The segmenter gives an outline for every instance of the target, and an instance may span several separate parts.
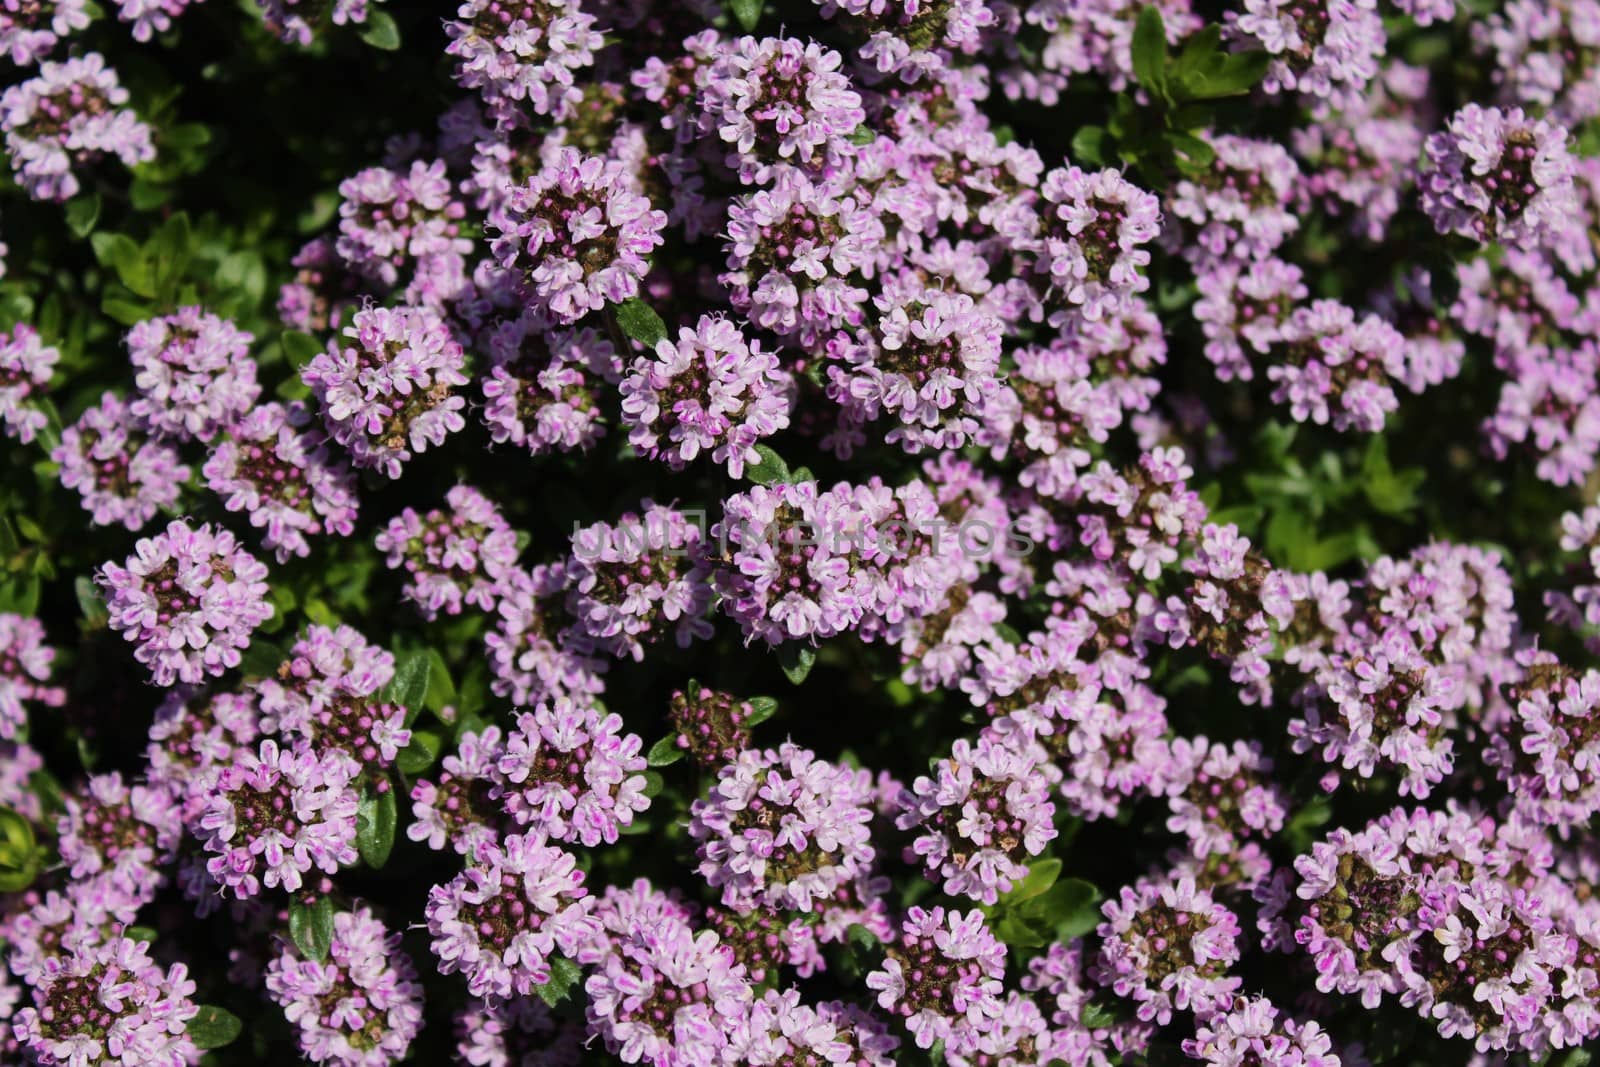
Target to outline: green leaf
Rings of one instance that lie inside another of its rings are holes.
[[[763,0],[729,0],[729,9],[744,31],[749,32],[753,30],[759,21],[762,13],[763,5]]]
[[[281,346],[289,366],[298,373],[301,369],[323,350],[322,346],[315,337],[300,331],[286,331],[281,337]]]
[[[554,1008],[570,995],[573,989],[581,979],[582,973],[578,965],[562,956],[556,955],[550,958],[550,977],[548,981],[536,987],[537,994],[549,1006]]]
[[[651,770],[644,772],[645,785],[641,793],[648,798],[653,798],[659,795],[665,787],[665,778],[655,771]]]
[[[792,684],[801,685],[816,663],[816,651],[812,646],[793,643],[789,643],[779,647],[778,654],[780,668]]]
[[[631,298],[614,306],[617,323],[625,335],[652,349],[669,336],[663,319],[647,304],[638,298]]]
[[[137,211],[152,211],[166,204],[174,193],[171,186],[142,178],[135,178],[130,184],[128,194],[130,203]]]
[[[241,655],[240,672],[247,678],[266,678],[276,674],[280,666],[288,660],[288,653],[281,647],[271,642],[255,638]]]
[[[1417,491],[1427,475],[1422,468],[1412,467],[1395,473],[1390,464],[1386,439],[1381,436],[1373,436],[1363,457],[1361,473],[1362,490],[1368,501],[1378,512],[1395,517],[1405,517],[1418,506]]]
[[[423,650],[398,655],[394,675],[385,690],[384,701],[402,705],[412,714],[422,709],[426,701],[432,667],[432,658],[429,651]]]
[[[194,1017],[189,1020],[186,1026],[186,1033],[197,1049],[208,1050],[224,1047],[237,1039],[242,1031],[242,1023],[239,1018],[221,1007],[213,1005],[201,1005]]]
[[[308,961],[321,962],[326,959],[331,943],[333,932],[334,906],[331,897],[322,895],[309,905],[297,898],[291,901],[289,912],[289,931],[291,940],[302,957]]]
[[[859,948],[870,953],[877,953],[881,948],[881,942],[877,935],[861,923],[853,923],[847,928],[846,937],[846,943],[854,948]]]
[[[652,767],[668,766],[679,761],[686,755],[686,751],[677,745],[677,735],[668,735],[657,741],[651,748],[647,754],[647,764]]]
[[[101,307],[102,312],[121,325],[131,326],[153,316],[154,312],[148,305],[141,304],[108,295],[102,300]]]
[[[1111,140],[1109,133],[1104,127],[1091,125],[1080,128],[1074,135],[1071,144],[1072,158],[1076,162],[1099,166],[1106,162]]]
[[[1184,40],[1179,53],[1172,65],[1172,74],[1180,82],[1207,68],[1219,55],[1221,39],[1221,27],[1215,23],[1210,23]]]
[[[428,654],[430,667],[424,705],[428,710],[437,714],[445,708],[455,703],[457,694],[456,689],[450,677],[448,665],[441,654],[435,649],[430,648]]]
[[[42,589],[41,577],[35,574],[9,576],[0,580],[0,610],[26,616],[37,615]]]
[[[1079,878],[1070,878],[1055,883],[1044,893],[1026,902],[1020,910],[1041,922],[1053,931],[1053,937],[1062,940],[1083,935],[1095,929],[1102,920],[1099,890],[1091,883]]]
[[[383,867],[393,848],[398,819],[395,791],[392,785],[381,793],[364,790],[358,806],[356,845],[362,860],[375,869]]]
[[[776,713],[778,706],[776,699],[768,696],[751,697],[748,702],[751,710],[744,723],[747,727],[757,725],[768,720]]]
[[[381,10],[369,11],[365,27],[360,35],[362,40],[373,47],[387,51],[395,51],[401,47],[401,38],[398,26],[391,15]]]
[[[90,235],[90,243],[98,262],[114,271],[122,284],[140,296],[154,297],[156,293],[147,260],[141,247],[125,234],[98,232]]]
[[[408,775],[417,775],[431,767],[438,757],[442,747],[442,738],[437,732],[422,730],[413,732],[410,743],[398,755],[396,765],[401,772]]]
[[[1164,24],[1160,10],[1153,6],[1147,6],[1140,12],[1136,22],[1132,39],[1132,60],[1135,78],[1138,84],[1154,93],[1164,96],[1166,89],[1167,44]]]
[[[1062,868],[1062,860],[1051,857],[1031,864],[1027,875],[1020,881],[1015,883],[1011,891],[1000,898],[997,908],[1014,907],[1037,897],[1049,890],[1056,883]]]
[[[93,580],[87,576],[78,576],[74,582],[74,592],[81,611],[86,621],[93,627],[103,626],[108,620],[108,612]]]
[[[32,823],[19,813],[9,808],[0,808],[0,892],[19,892],[31,885],[40,872],[42,851],[37,844]]]
[[[1198,98],[1213,99],[1243,95],[1247,93],[1262,80],[1271,61],[1270,55],[1263,51],[1251,51],[1228,55],[1214,68],[1189,79],[1190,91]]]
[[[65,207],[65,220],[69,230],[79,238],[87,237],[93,230],[101,214],[102,201],[98,192],[72,199]]]
[[[1169,129],[1164,135],[1165,139],[1174,152],[1180,168],[1192,173],[1204,170],[1212,165],[1216,158],[1216,152],[1209,142],[1194,134]]]
[[[771,485],[790,481],[791,474],[787,463],[772,448],[758,443],[755,447],[761,461],[745,468],[745,475],[748,479],[761,485]]]

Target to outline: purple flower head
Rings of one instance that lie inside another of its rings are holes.
[[[899,1042],[882,1022],[855,1006],[830,1000],[811,1005],[803,1002],[799,990],[768,990],[748,1008],[730,1037],[726,1061],[761,1067],[809,1063],[849,1064],[853,1067],[891,1067]]]
[[[219,693],[209,695],[181,688],[171,691],[158,708],[150,728],[146,754],[149,785],[177,797],[184,825],[191,823],[203,812],[207,799],[206,787],[220,768],[235,763],[243,752],[255,750],[260,731],[261,714],[253,694]]]
[[[753,998],[751,986],[730,950],[709,929],[696,933],[685,919],[669,913],[650,923],[634,923],[630,931],[616,936],[585,983],[588,1032],[600,1038],[608,1052],[627,1063],[649,1064],[653,1067],[691,1067],[723,1061],[731,1036],[748,1016]]]
[[[841,332],[829,344],[829,397],[865,421],[886,415],[898,422],[885,437],[889,442],[899,441],[908,450],[957,448],[978,433],[977,415],[997,388],[1002,329],[1000,319],[982,313],[968,295],[906,285],[876,298],[877,321],[872,329]]]
[[[1069,811],[1087,820],[1116,816],[1124,800],[1164,792],[1177,767],[1165,736],[1168,731],[1164,700],[1148,686],[1133,679],[1120,679],[1096,667],[1084,669],[1067,683],[1051,689],[1041,700],[1015,715],[1029,723],[1061,769],[1059,792]]]
[[[172,860],[183,829],[176,795],[161,786],[126,785],[118,772],[92,776],[80,791],[67,794],[64,812],[56,823],[60,856],[74,879],[106,878],[118,890],[131,896],[151,895],[162,879],[161,869]]]
[[[1549,112],[1557,121],[1575,126],[1600,115],[1600,86],[1592,67],[1581,58],[1600,43],[1600,12],[1590,0],[1551,5],[1522,0],[1514,0],[1472,24],[1473,40],[1478,54],[1491,53],[1492,74],[1503,99],[1535,113]],[[1434,0],[1447,5],[1450,0]],[[1449,17],[1448,9],[1439,16]]]
[[[129,406],[129,412],[155,433],[182,441],[196,439],[207,443],[253,408],[259,395],[255,362],[247,355],[254,336],[197,306],[186,306],[173,314],[143,321],[130,328],[126,340],[139,394]]]
[[[1194,1037],[1183,1041],[1183,1050],[1188,1056],[1211,1067],[1235,1067],[1254,1058],[1260,1062],[1289,1067],[1340,1067],[1342,1061],[1333,1051],[1329,1035],[1315,1022],[1300,1023],[1290,1018],[1280,1019],[1278,1010],[1267,997],[1235,997],[1231,1007],[1225,1007],[1199,1023]]]
[[[1485,447],[1497,459],[1503,460],[1516,453],[1528,453],[1535,461],[1534,472],[1540,479],[1560,487],[1580,484],[1594,466],[1600,444],[1600,345],[1586,338],[1578,348],[1552,350],[1536,346],[1518,354],[1510,374],[1501,387],[1497,410],[1482,423]]]
[[[1039,194],[1045,203],[1038,234],[1024,245],[1034,258],[1036,271],[1043,276],[1053,295],[1086,319],[1097,320],[1117,311],[1132,295],[1147,290],[1149,283],[1140,270],[1149,263],[1149,252],[1143,247],[1156,239],[1162,225],[1157,197],[1132,185],[1113,169],[1090,172],[1071,167],[1054,169],[1045,175]]]
[[[156,158],[150,128],[125,106],[129,96],[100,54],[93,52],[61,62],[41,61],[38,76],[7,89],[0,97],[0,129],[4,129],[7,151],[18,180],[29,196],[37,200],[65,201],[76,195],[81,185],[76,170],[89,167],[105,155],[114,155],[128,168]]]
[[[751,702],[727,693],[691,684],[688,690],[674,692],[668,714],[674,731],[674,744],[702,767],[719,772],[740,757],[750,742],[749,722],[755,710]]]
[[[345,624],[334,628],[311,624],[290,649],[289,658],[275,673],[256,682],[262,715],[262,729],[272,732],[311,734],[323,711],[342,701],[357,701],[375,697],[394,677],[395,660],[393,654],[369,642],[360,632]]]
[[[1412,636],[1396,626],[1360,639],[1351,639],[1348,652],[1335,653],[1315,677],[1315,689],[1307,696],[1305,716],[1290,723],[1295,749],[1302,752],[1321,747],[1323,758],[1367,779],[1382,765],[1400,771],[1399,795],[1425,798],[1454,766],[1454,747],[1444,728],[1443,713],[1455,707],[1456,680],[1427,660]]]
[[[46,964],[93,949],[119,937],[122,930],[133,923],[140,908],[149,902],[151,893],[130,894],[107,879],[69,880],[61,891],[30,890],[18,896],[0,925],[0,933],[9,948],[8,963],[13,973],[30,984],[44,971]]]
[[[725,464],[731,478],[742,478],[747,463],[759,462],[754,443],[788,426],[792,383],[773,353],[761,350],[759,342],[747,342],[738,327],[728,319],[706,315],[692,328],[681,328],[677,342],[662,340],[651,355],[637,357],[621,383],[623,422],[631,428],[629,442],[645,456],[663,459],[673,470],[681,470],[705,451],[714,462]]]
[[[1298,174],[1293,158],[1277,143],[1220,134],[1209,138],[1218,158],[1200,176],[1178,180],[1165,206],[1171,215],[1188,223],[1194,236],[1184,249],[1186,256],[1205,262],[1232,259],[1259,259],[1269,255],[1299,228],[1299,220],[1288,208]]]
[[[324,962],[303,959],[291,944],[284,944],[281,953],[267,963],[264,984],[269,997],[283,1007],[285,1018],[296,1030],[300,1050],[311,1062],[346,1067],[385,1067],[403,1059],[422,1025],[422,992],[412,961],[400,948],[401,936],[388,930],[365,906],[334,915],[331,944]]]
[[[937,762],[930,777],[920,777],[900,795],[896,827],[917,834],[906,850],[905,861],[922,864],[930,877],[940,878],[947,893],[992,905],[1028,872],[1027,858],[1041,854],[1056,833],[1053,823],[1055,807],[1051,800],[1053,772],[1046,752],[1025,729],[989,729],[979,734],[976,744],[957,739],[949,758]]]
[[[865,117],[860,98],[840,71],[842,56],[818,44],[793,38],[757,38],[746,36],[727,43],[706,73],[701,92],[702,126],[730,147],[727,162],[747,185],[766,183],[775,164],[786,162],[821,171],[853,153],[849,138]]]
[[[275,614],[267,598],[266,567],[240,548],[231,532],[205,524],[195,528],[175,520],[160,535],[140,539],[125,564],[105,563],[98,581],[106,590],[110,625],[135,645],[135,659],[148,666],[157,685],[196,684],[238,665],[255,629]]]
[[[1050,1024],[1046,1047],[1068,1063],[1082,1063],[1091,1067],[1109,1067],[1111,1054],[1140,1055],[1146,1051],[1154,1027],[1145,1021],[1111,1019],[1105,1001],[1107,995],[1088,979],[1084,946],[1080,938],[1052,944],[1029,962],[1027,974],[1021,977],[1020,987],[1039,1002]],[[1096,1023],[1088,1021],[1096,1015],[1107,1021]]]
[[[514,569],[502,587],[494,629],[485,635],[492,673],[491,691],[520,705],[538,703],[550,697],[598,695],[605,688],[600,674],[609,666],[608,658],[590,655],[592,649],[574,648],[568,637],[573,631],[566,625],[565,596],[570,583],[565,563],[538,566],[529,571]]]
[[[953,0],[947,4],[932,5],[912,0],[819,0],[824,17],[844,16],[847,22],[871,33],[858,53],[880,74],[895,74],[910,84],[944,68],[953,52],[969,54],[977,52],[985,37],[983,31],[997,24],[996,12],[983,0]]]
[[[503,811],[504,780],[497,763],[505,753],[500,727],[491,725],[480,732],[462,732],[455,752],[444,757],[433,780],[419,779],[411,791],[414,821],[407,828],[407,836],[437,851],[447,844],[461,856],[473,856],[480,845],[497,842]]]
[[[43,807],[39,795],[31,787],[32,778],[43,766],[43,759],[39,752],[27,744],[0,741],[0,805],[10,809],[31,822],[43,823]]]
[[[728,207],[726,229],[727,270],[718,278],[729,290],[731,305],[754,325],[811,346],[833,329],[861,324],[869,292],[856,281],[857,273],[869,270],[885,233],[884,224],[864,193],[858,195],[843,177],[814,179],[794,167],[778,167],[769,185],[735,199]]]
[[[519,123],[526,112],[563,119],[582,97],[574,76],[591,65],[604,42],[593,15],[570,0],[466,0],[445,27],[450,42],[444,51],[455,60],[455,79],[463,88],[477,89],[493,115],[507,125]]]
[[[311,46],[316,28],[313,23],[331,23],[338,26],[366,23],[369,2],[380,3],[384,0],[332,0],[331,4],[314,0],[256,0],[266,26],[284,42],[306,47]]]
[[[353,532],[358,506],[354,475],[343,459],[330,454],[323,433],[307,428],[312,417],[298,401],[287,406],[271,402],[254,407],[233,423],[216,442],[203,466],[203,475],[229,511],[247,513],[252,526],[260,530],[263,547],[272,549],[279,564],[311,555],[310,538],[326,533],[347,537]]]
[[[1127,573],[1151,581],[1177,562],[1179,544],[1195,536],[1203,520],[1206,508],[1186,482],[1193,474],[1181,449],[1157,448],[1142,454],[1137,466],[1120,473],[1102,461],[1079,481],[1083,495],[1078,518],[1078,542],[1096,561],[1126,569]]]
[[[407,306],[390,309],[375,307],[356,312],[344,333],[351,343],[343,345],[334,342],[303,368],[302,377],[320,402],[330,435],[348,450],[356,467],[378,469],[390,478],[398,478],[404,464],[416,453],[441,445],[448,435],[464,428],[465,399],[459,390],[470,383],[463,372],[465,355],[442,318],[427,307]]]
[[[1468,104],[1452,115],[1444,131],[1431,135],[1426,144],[1428,166],[1418,178],[1422,205],[1440,234],[1456,234],[1481,242],[1497,242],[1515,247],[1530,248],[1549,243],[1558,233],[1582,224],[1573,183],[1574,163],[1567,146],[1567,129],[1549,119],[1532,119],[1517,108],[1505,110]]]
[[[0,53],[8,56],[13,64],[19,67],[30,66],[50,54],[61,40],[88,26],[90,20],[84,0],[0,0]]]
[[[540,313],[526,311],[490,330],[486,344],[492,365],[481,383],[485,401],[482,417],[494,441],[527,449],[531,454],[587,450],[605,434],[607,385],[621,378],[621,362],[611,342],[590,326],[568,329],[548,327]]]
[[[36,704],[43,707],[58,707],[65,703],[66,695],[64,688],[48,685],[56,650],[44,643],[46,633],[38,619],[0,611],[0,739],[12,739],[27,728],[27,704]]]
[[[581,632],[610,654],[643,660],[644,649],[670,635],[680,648],[711,635],[711,627],[706,615],[712,596],[702,529],[679,510],[647,500],[642,503],[642,514],[626,513],[615,524],[600,522],[573,531],[568,568],[570,583],[566,607]]]
[[[37,330],[20,322],[8,333],[0,332],[0,429],[23,444],[31,443],[39,430],[46,428],[48,420],[44,412],[28,404],[30,398],[46,389],[61,354],[56,348],[44,344]]]
[[[1573,939],[1556,927],[1547,903],[1536,885],[1527,889],[1487,873],[1458,877],[1453,871],[1422,876],[1415,891],[1421,902],[1414,915],[1416,934],[1389,957],[1399,970],[1403,1003],[1435,1023],[1441,1036],[1471,1039],[1480,1053],[1541,1047],[1549,1040],[1544,1014],[1554,992],[1553,984],[1573,955]]]
[[[621,717],[565,697],[557,697],[517,716],[515,729],[509,733],[498,767],[506,782],[506,809],[517,822],[558,842],[579,843],[588,848],[616,841],[622,828],[631,824],[635,815],[649,807],[644,772],[646,765],[638,735],[623,732]]]
[[[810,912],[816,900],[825,898],[869,868],[874,854],[867,823],[871,820],[871,773],[818,760],[812,752],[787,742],[775,750],[747,750],[721,771],[707,799],[693,802],[688,834],[697,842],[700,873],[713,888],[721,888],[723,905],[740,910],[761,906]]]
[[[576,148],[563,147],[525,184],[512,191],[502,219],[492,220],[494,257],[505,269],[523,274],[530,285],[535,305],[563,324],[573,323],[588,313],[636,296],[647,266],[646,258],[661,243],[667,215],[652,208],[650,200],[637,192],[619,160],[581,154]]]
[[[1166,823],[1169,831],[1187,836],[1192,854],[1197,857],[1230,851],[1250,836],[1269,838],[1281,830],[1287,811],[1284,794],[1268,777],[1273,762],[1262,754],[1259,742],[1236,741],[1231,747],[1202,738],[1179,738],[1171,744],[1172,762],[1166,789],[1172,814]]]
[[[278,316],[286,327],[310,333],[317,333],[344,325],[352,313],[360,308],[365,280],[348,271],[335,254],[333,240],[325,236],[308,241],[290,261],[296,269],[293,279],[280,288],[277,304]]]
[[[389,568],[403,568],[410,576],[403,594],[431,621],[441,612],[458,616],[466,604],[487,611],[494,610],[500,587],[515,566],[517,553],[516,536],[494,503],[470,486],[456,485],[446,495],[448,510],[433,509],[423,515],[408,507],[376,536],[376,548],[386,553]]]
[[[108,391],[97,406],[87,408],[75,424],[62,431],[60,443],[51,451],[51,459],[60,465],[59,476],[64,487],[77,490],[95,525],[121,524],[132,532],[141,528],[160,510],[175,505],[190,471],[174,448],[145,434],[125,403]]]
[[[1196,282],[1200,296],[1193,309],[1194,317],[1200,322],[1206,338],[1204,354],[1215,366],[1218,379],[1250,381],[1255,377],[1255,365],[1289,337],[1288,322],[1297,305],[1309,295],[1300,268],[1270,256],[1244,264],[1224,262],[1202,266],[1197,273]]]
[[[1119,898],[1102,906],[1106,919],[1097,930],[1103,944],[1094,970],[1096,980],[1135,1002],[1139,1019],[1163,1025],[1170,1023],[1174,1009],[1195,1011],[1201,1018],[1227,1004],[1242,980],[1228,972],[1239,956],[1237,917],[1187,878],[1163,883],[1143,881],[1121,890]]]
[[[1393,383],[1406,377],[1405,340],[1388,322],[1371,313],[1357,322],[1354,311],[1334,300],[1317,300],[1292,312],[1269,356],[1281,360],[1269,366],[1265,375],[1273,384],[1271,400],[1287,405],[1296,420],[1331,426],[1338,431],[1378,432],[1388,416],[1399,406]]]
[[[493,1006],[482,1000],[473,1000],[455,1016],[457,1062],[479,1067],[576,1067],[582,1055],[583,1031],[580,1021],[559,1018],[537,997],[515,998]]]
[[[313,867],[330,875],[357,859],[355,844],[358,799],[354,784],[361,767],[345,753],[334,749],[318,755],[305,743],[286,749],[271,739],[262,741],[258,752],[246,749],[207,786],[208,800],[196,826],[211,857],[205,866],[213,881],[239,898],[255,896],[263,885],[295,892]]]
[[[375,167],[366,169],[340,183],[339,234],[334,251],[350,270],[389,290],[404,285],[407,302],[429,303],[455,296],[466,283],[465,255],[472,251],[472,242],[460,234],[467,206],[456,196],[443,161],[418,160],[404,170]]]
[[[725,499],[723,517],[710,533],[719,545],[726,545],[727,562],[716,569],[713,579],[723,607],[744,629],[747,637],[777,644],[792,638],[822,638],[851,629],[859,622],[872,594],[864,572],[855,559],[854,544],[863,523],[852,486],[842,484],[822,493],[815,482],[758,486]]]
[[[893,939],[885,945],[886,958],[880,968],[867,974],[866,987],[876,992],[879,1008],[903,1019],[917,1046],[926,1049],[941,1041],[960,1052],[996,1026],[1002,1010],[1001,992],[1006,959],[1004,947],[987,928],[981,911],[962,912],[910,907]]]
[[[171,29],[173,18],[181,15],[194,0],[118,0],[118,16],[121,21],[132,24],[130,34],[136,41],[147,42],[157,33],[164,33]]]
[[[14,1035],[31,1061],[45,1067],[75,1067],[79,1064],[114,1064],[123,1067],[184,1067],[199,1063],[200,1053],[186,1033],[187,1024],[199,1010],[192,1000],[196,987],[182,962],[164,969],[149,958],[147,944],[117,935],[103,942],[84,945],[67,955],[49,958],[32,978],[33,1002],[11,1020]]]
[[[425,915],[434,953],[439,958],[441,974],[464,973],[469,991],[494,1003],[514,995],[526,996],[551,979],[549,960],[557,952],[570,959],[601,934],[601,926],[591,913],[592,902],[583,886],[584,875],[569,852],[542,843],[540,835],[514,835],[499,843],[481,842],[469,856],[469,867],[449,883],[431,888]]]
[[[1335,108],[1347,108],[1358,100],[1363,89],[1377,75],[1388,44],[1375,0],[1245,0],[1243,13],[1227,13],[1229,35],[1251,47],[1261,47],[1273,58],[1261,87],[1268,93],[1296,91]]]

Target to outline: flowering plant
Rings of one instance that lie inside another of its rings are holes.
[[[1582,1067],[1600,1041],[1600,303],[1600,4],[1593,0],[680,0],[456,0],[445,10],[380,0],[0,0],[0,612],[0,1065],[468,1064],[472,1067],[936,1067],[1413,1067]]]

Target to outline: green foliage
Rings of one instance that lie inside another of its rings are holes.
[[[623,334],[649,348],[653,348],[668,337],[666,326],[659,314],[640,298],[630,298],[615,306],[613,310],[618,324]]]
[[[290,939],[302,957],[313,962],[320,962],[326,959],[332,940],[335,909],[332,899],[325,895],[320,895],[308,903],[298,897],[290,903],[288,918]]]
[[[185,1028],[187,1035],[197,1048],[204,1051],[221,1048],[235,1041],[242,1031],[243,1024],[239,1018],[221,1007],[213,1005],[201,1005],[194,1017],[189,1020]]]
[[[395,842],[398,814],[395,792],[392,783],[384,783],[389,787],[380,791],[369,785],[363,788],[358,806],[356,844],[360,858],[371,868],[382,868],[387,862]]]
[[[1144,7],[1136,20],[1131,49],[1135,80],[1140,94],[1119,93],[1106,124],[1080,127],[1072,139],[1073,157],[1084,164],[1098,165],[1131,164],[1148,182],[1164,184],[1163,177],[1174,172],[1197,175],[1215,162],[1215,151],[1199,132],[1217,126],[1220,115],[1218,103],[1247,94],[1264,76],[1270,57],[1264,52],[1224,52],[1218,27],[1212,24],[1186,38],[1175,56],[1170,52],[1165,24],[1158,8]]]

